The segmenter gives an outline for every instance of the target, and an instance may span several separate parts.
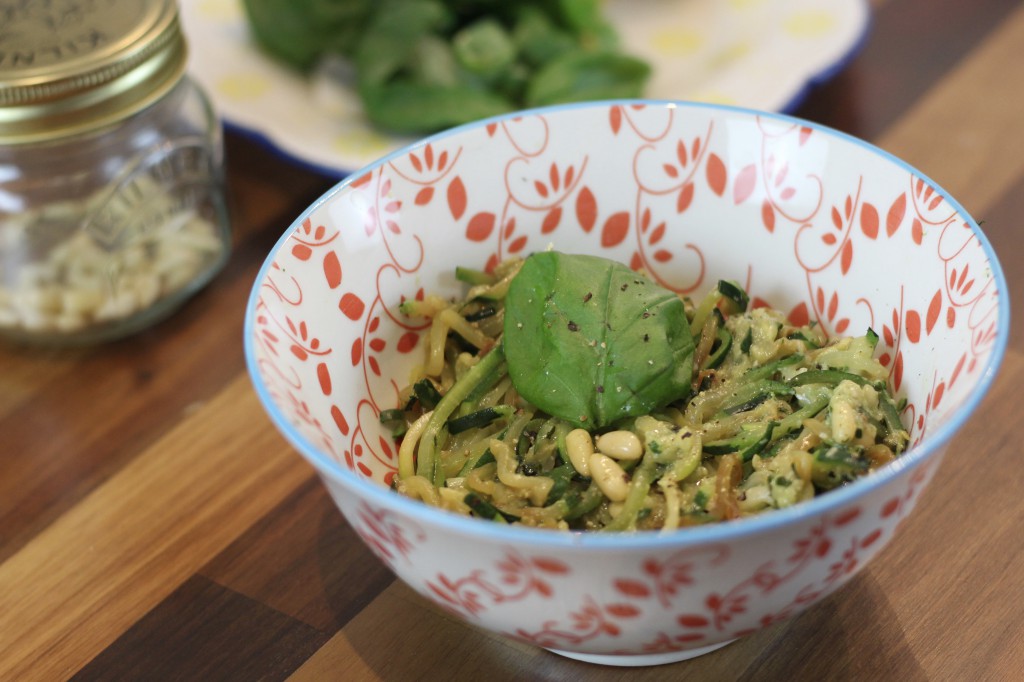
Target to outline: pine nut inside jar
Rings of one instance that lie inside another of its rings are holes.
[[[5,28],[11,29],[0,53],[0,336],[16,341],[49,345],[68,345],[103,341],[133,333],[165,317],[208,282],[226,262],[231,242],[223,185],[223,149],[220,125],[204,93],[185,74],[186,47],[173,0],[113,0],[105,3],[81,3],[70,13],[64,4],[17,3],[4,10]]]

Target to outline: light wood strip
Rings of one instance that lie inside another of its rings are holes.
[[[992,390],[973,417],[952,441],[942,464],[915,512],[909,517],[886,557],[868,569],[883,587],[886,598],[896,612],[915,615],[900,622],[915,659],[927,662],[927,679],[971,679],[977,661],[1016,660],[1024,666],[1024,652],[1020,638],[1024,628],[1024,615],[1017,600],[1008,600],[1002,590],[984,586],[997,586],[1004,576],[1019,572],[1019,558],[1024,555],[1024,507],[1001,502],[1018,499],[1024,486],[1024,467],[993,467],[986,460],[991,452],[1011,452],[1020,439],[1018,422],[990,419],[998,405],[1012,404],[1019,397],[1024,374],[1024,357],[1019,350],[1008,353]],[[921,570],[921,556],[928,556],[928,564],[939,566],[953,579],[940,584],[914,573]],[[958,533],[944,535],[938,529],[958,527]]]
[[[184,421],[0,566],[0,610],[5,626],[0,629],[0,680],[57,679],[77,670],[312,475],[311,470],[265,420],[247,376],[239,376],[205,408]]]
[[[977,218],[1024,174],[1024,136],[1004,132],[1020,128],[1024,119],[1024,68],[1020,58],[1020,45],[1024,44],[1024,5],[1022,5],[957,68],[913,107],[877,141],[880,146],[916,167],[946,190]]]

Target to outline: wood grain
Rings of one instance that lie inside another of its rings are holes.
[[[1024,43],[1024,4],[1020,6],[988,35],[988,39],[947,74],[945,78],[913,105],[877,142],[880,146],[915,166],[945,189],[975,215],[979,215],[1020,179],[1024,166],[1024,136],[1013,134],[1024,119],[1024,79],[1019,79],[1015,87],[1007,80],[1008,74],[1021,73],[1021,47]]]
[[[849,68],[817,89],[799,109],[796,114],[873,141],[906,112],[907,104],[924,96],[997,28],[1020,4],[1014,0],[934,0],[930,2],[910,2],[906,0],[889,0],[873,3],[872,28],[863,50],[855,56]]]
[[[0,347],[0,680],[417,680],[621,680],[622,671],[583,664],[467,626],[431,606],[401,583],[367,551],[336,510],[315,473],[271,427],[245,376],[240,334],[245,299],[263,258],[294,217],[335,182],[287,161],[246,135],[228,132],[228,178],[235,233],[231,261],[213,283],[168,320],[130,339],[94,348],[60,351]],[[1012,0],[875,0],[872,31],[862,50],[839,76],[811,91],[797,114],[867,139],[906,160],[949,191],[982,223],[1006,270],[1014,315],[1009,351],[990,394],[953,442],[937,476],[893,544],[851,583],[814,609],[688,663],[629,671],[630,680],[1024,680],[1024,574],[1018,567],[1024,552],[1024,467],[1020,467],[1019,387],[1024,381],[1024,242],[1019,236],[1024,197],[1024,6]]]
[[[205,409],[193,413],[35,537],[0,566],[0,610],[6,622],[20,625],[0,632],[0,679],[23,679],[30,674],[51,679],[82,666],[162,600],[312,474],[308,466],[272,430],[246,428],[259,408],[246,376],[235,378]]]

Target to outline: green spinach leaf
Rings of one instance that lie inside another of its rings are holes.
[[[650,73],[650,66],[641,60],[625,55],[607,51],[597,52],[575,50],[558,57],[537,70],[527,85],[525,99],[527,106],[544,106],[557,103],[620,98],[633,98],[642,96],[644,84]]]
[[[504,344],[510,378],[521,396],[544,411],[590,431],[609,425],[622,418],[646,414],[687,394],[691,383],[694,345],[681,298],[619,263],[599,257],[566,254],[550,251],[529,256],[511,283],[505,303]]]
[[[304,73],[312,73],[324,57],[338,58],[352,65],[366,118],[379,128],[400,134],[429,132],[530,106],[582,100],[640,96],[651,71],[647,64],[622,53],[614,27],[603,17],[603,0],[358,0],[242,0],[255,43],[270,55]]]
[[[309,71],[323,54],[329,53],[352,57],[365,31],[365,25],[376,9],[375,0],[243,0],[242,4],[256,43],[274,57],[301,71]]]
[[[383,3],[367,25],[355,55],[355,63],[360,88],[379,85],[400,74],[415,53],[419,38],[423,35],[442,28],[451,23],[452,19],[444,4],[436,0],[407,0],[403,2]]]
[[[502,97],[490,91],[457,85],[449,87],[430,86],[398,80],[383,84],[367,86],[361,89],[364,107],[367,114],[380,128],[397,133],[413,134],[420,130],[420,126],[429,125],[433,130],[460,124],[469,114],[474,119],[494,116],[513,110],[513,105]],[[415,116],[409,116],[410,111],[415,112]]]

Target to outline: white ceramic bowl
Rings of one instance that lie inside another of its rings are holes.
[[[454,129],[390,155],[341,182],[296,219],[271,252],[251,292],[244,329],[247,363],[258,395],[275,425],[319,473],[341,511],[375,554],[420,594],[473,624],[583,660],[623,665],[653,664],[688,658],[802,611],[843,585],[890,541],[932,477],[952,436],[978,406],[1004,354],[1010,325],[1005,279],[990,245],[970,215],[928,178],[877,148],[837,132],[784,116],[706,105],[646,101],[593,103],[533,111]],[[665,286],[698,296],[721,278],[738,279],[753,296],[801,321],[816,320],[828,334],[859,334],[870,325],[880,336],[879,353],[896,394],[908,400],[903,416],[913,439],[909,453],[868,478],[791,508],[733,522],[667,533],[579,534],[504,526],[440,511],[390,492],[387,485],[396,471],[396,447],[377,419],[380,410],[392,407],[425,345],[424,331],[395,312],[399,301],[427,292],[458,293],[455,265],[478,267],[552,245],[561,251],[599,254],[644,268]]]

